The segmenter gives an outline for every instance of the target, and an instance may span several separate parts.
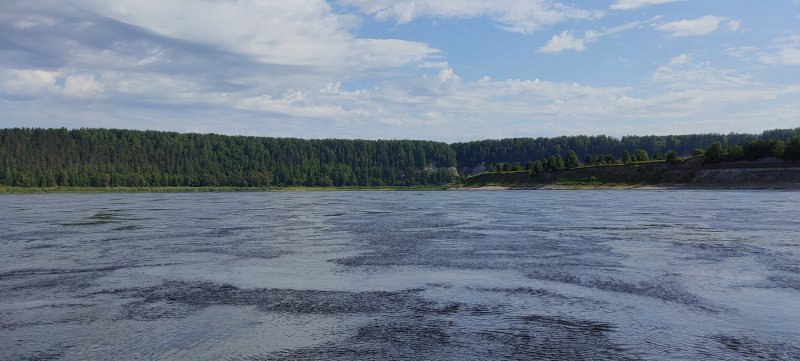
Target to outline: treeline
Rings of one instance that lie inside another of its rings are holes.
[[[680,156],[687,156],[697,149],[705,149],[715,142],[728,146],[743,146],[754,140],[767,140],[771,139],[786,141],[800,134],[800,128],[764,131],[761,135],[751,134],[701,134],[658,136],[627,136],[620,138],[605,136],[566,136],[550,138],[517,138],[477,141],[452,144],[460,167],[465,170],[483,165],[493,168],[497,163],[520,164],[534,160],[546,160],[555,156],[566,157],[568,151],[573,150],[579,159],[586,160],[589,156],[606,160],[611,156],[616,160],[624,158],[625,151],[632,155],[641,150],[656,158],[665,157],[667,152],[674,151]]]
[[[479,165],[486,165],[488,171],[544,170],[658,160],[705,153],[708,162],[756,159],[771,156],[797,161],[800,145],[800,128],[767,131],[760,134],[704,134],[669,136],[629,136],[618,139],[606,136],[569,136],[550,138],[518,138],[449,144],[429,141],[393,140],[307,140],[291,138],[255,137],[107,129],[17,129],[0,129],[0,186],[75,186],[79,187],[140,186],[392,186],[437,185],[458,181],[457,165],[468,171]]]
[[[321,140],[216,135],[212,134],[185,134],[169,132],[101,129],[0,129],[0,186],[76,186],[80,187],[137,186],[380,186],[387,185],[404,186],[442,184],[457,181],[455,153],[448,144],[439,142],[400,140],[382,141],[325,139]]]
[[[680,157],[676,151],[670,150],[665,154],[657,153],[652,159],[645,149],[636,149],[633,154],[624,149],[622,159],[615,158],[612,154],[600,155],[587,155],[583,162],[579,162],[576,151],[568,150],[565,158],[559,154],[553,155],[543,160],[527,161],[524,166],[520,162],[506,163],[498,163],[486,170],[490,172],[512,172],[526,170],[535,173],[546,170],[550,171],[588,166],[627,164],[652,161],[676,161]],[[711,164],[725,161],[732,162],[743,160],[753,161],[765,158],[781,158],[787,161],[800,161],[800,134],[785,141],[772,138],[766,140],[760,139],[755,139],[748,142],[743,146],[736,144],[732,145],[715,142],[705,149],[696,147],[691,153],[692,156],[704,156],[704,163]]]
[[[527,161],[524,166],[517,162],[511,163],[498,163],[486,170],[492,172],[510,172],[526,170],[530,171],[534,173],[546,170],[554,171],[555,170],[576,168],[586,166],[596,166],[620,164],[627,164],[657,160],[664,160],[673,161],[678,159],[677,152],[670,150],[664,155],[657,153],[652,159],[644,149],[637,149],[634,154],[630,154],[626,149],[621,160],[616,158],[611,154],[587,155],[582,163],[580,162],[576,152],[572,150],[567,150],[565,158],[559,154],[553,155],[543,160]],[[698,148],[693,153],[697,156]]]
[[[724,145],[719,142],[714,142],[704,153],[706,163],[717,163],[725,161],[756,160],[769,157],[782,158],[788,161],[795,161],[800,160],[800,135],[799,135],[785,141],[773,138],[765,140],[761,139],[752,140],[743,146],[737,145]]]

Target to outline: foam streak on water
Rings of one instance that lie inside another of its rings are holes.
[[[800,359],[800,192],[760,191],[639,191],[387,192],[307,192],[171,194],[78,194],[0,195],[0,359],[56,360],[115,359],[235,360],[371,360],[404,359],[461,360],[500,359]]]

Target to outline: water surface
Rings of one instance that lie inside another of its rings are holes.
[[[800,347],[800,192],[760,191],[625,191],[319,192],[147,194],[70,194],[0,195],[0,359],[175,359],[179,360],[412,359],[461,360],[494,359],[799,359]]]

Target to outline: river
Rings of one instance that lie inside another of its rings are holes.
[[[198,360],[318,360],[649,359],[800,359],[800,191],[644,190],[552,191],[377,191],[333,192],[66,194],[0,195],[0,359],[63,360],[120,360],[143,359]]]

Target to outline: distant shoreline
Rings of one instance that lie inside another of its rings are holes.
[[[489,191],[498,190],[579,190],[658,190],[679,189],[684,187],[660,185],[614,184],[604,185],[588,184],[545,184],[534,186],[516,186],[490,185],[478,187],[461,187],[451,188],[448,190],[461,191],[476,191],[485,190]]]
[[[532,173],[527,171],[507,172],[488,172],[466,179],[461,188],[494,190],[505,189],[643,189],[657,190],[676,189],[731,189],[746,190],[765,189],[800,190],[800,163],[773,159],[705,164],[701,156],[671,162],[663,161],[602,166],[593,166]]]
[[[582,167],[532,173],[528,171],[488,172],[467,178],[463,183],[455,184],[407,186],[345,186],[341,187],[293,186],[250,187],[233,186],[125,187],[22,187],[0,186],[0,194],[75,193],[187,193],[210,192],[291,192],[336,191],[442,191],[551,190],[669,190],[673,189],[762,190],[800,190],[800,163],[771,159],[710,164],[705,164],[701,156],[670,162],[665,161]]]
[[[733,186],[729,184],[725,185],[705,186],[681,184],[596,184],[586,183],[584,184],[544,184],[536,186],[513,186],[493,185],[474,187],[456,187],[448,189],[454,191],[510,191],[533,190],[614,190],[639,190],[643,191],[664,190],[800,190],[800,186],[791,186],[777,185],[773,186],[765,185],[761,186],[749,185]]]
[[[557,190],[635,190],[645,191],[662,190],[800,190],[800,186],[771,185],[700,185],[678,184],[609,184],[576,183],[572,184],[507,185],[461,186],[399,187],[272,187],[129,187],[33,187],[29,188],[17,187],[0,187],[0,195],[70,193],[76,194],[85,193],[205,193],[250,192],[257,193],[268,192],[316,192],[345,191],[349,192],[368,191],[470,191],[513,191],[536,190],[548,191]]]
[[[32,194],[55,193],[206,193],[229,192],[303,192],[326,191],[424,191],[447,190],[449,186],[387,186],[365,187],[230,187],[226,186],[224,187],[0,187],[0,194]]]

